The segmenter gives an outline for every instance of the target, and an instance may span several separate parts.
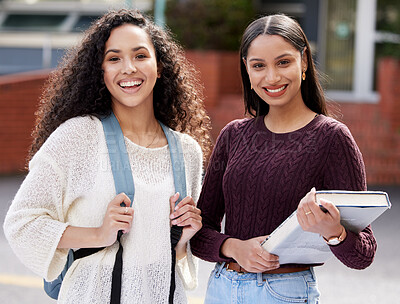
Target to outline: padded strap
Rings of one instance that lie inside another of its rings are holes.
[[[181,193],[176,203],[177,204],[184,198],[187,196],[186,182],[185,167],[183,152],[180,140],[177,135],[162,123],[160,122],[162,128],[167,139],[170,152],[174,181],[175,191]]]
[[[170,129],[160,122],[161,127],[162,127],[167,139],[170,152],[173,174],[174,180],[175,192],[179,192],[179,197],[175,205],[177,205],[181,200],[187,196],[186,182],[185,167],[182,146],[177,134],[171,131]],[[181,237],[183,228],[179,226],[173,225],[170,232],[171,248],[172,263],[171,264],[171,279],[169,297],[169,303],[172,304],[173,302],[174,294],[176,286],[175,279],[176,253],[175,248]]]
[[[118,194],[124,192],[130,199],[132,204],[133,203],[135,191],[132,173],[128,155],[126,149],[123,133],[116,117],[113,112],[109,115],[101,120],[103,125],[111,166],[116,192]],[[123,248],[121,241],[122,231],[118,231],[117,240],[119,244],[112,273],[111,295],[110,304],[120,304],[121,293],[122,277],[123,261],[122,257],[123,253]],[[120,206],[126,206],[123,202]]]
[[[113,113],[102,119],[103,127],[106,139],[115,186],[117,195],[122,192],[126,193],[133,203],[133,200],[135,191],[129,158],[127,153],[123,134],[117,119]],[[185,167],[182,148],[178,136],[167,127],[160,122],[162,128],[167,139],[168,145],[170,150],[170,154],[174,179],[175,191],[181,193],[176,203],[177,205],[187,195],[186,182]],[[123,232],[119,231],[118,236],[119,246],[113,270],[112,277],[111,304],[119,304],[121,295],[122,273],[123,262],[122,259],[123,248],[121,244],[120,238]],[[176,255],[175,248],[182,234],[182,228],[175,225],[171,227],[171,253],[172,257],[171,274],[171,282],[170,286],[169,303],[173,303],[173,299],[175,290],[175,273]]]
[[[127,153],[123,134],[118,121],[113,112],[110,115],[102,119],[102,122],[107,144],[108,151],[113,175],[116,192],[118,194],[124,192],[130,199],[133,202],[135,191],[134,183],[131,170],[128,153]]]

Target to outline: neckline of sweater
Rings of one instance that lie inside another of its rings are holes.
[[[148,152],[152,151],[156,152],[158,151],[165,150],[168,148],[168,144],[165,145],[161,147],[148,148],[137,144],[135,143],[131,140],[128,137],[124,136],[125,142],[129,145],[136,149],[137,150],[148,151]]]
[[[266,127],[264,123],[264,119],[265,115],[261,116],[255,118],[255,124],[254,122],[255,129],[270,138],[272,137],[278,139],[284,139],[291,138],[295,135],[300,135],[314,128],[318,123],[322,121],[325,117],[325,116],[321,114],[317,116],[307,124],[304,126],[296,130],[290,132],[284,133],[275,133],[271,131]]]

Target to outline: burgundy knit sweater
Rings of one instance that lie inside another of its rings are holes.
[[[320,114],[306,126],[293,132],[281,134],[273,133],[267,129],[263,121],[263,117],[233,121],[222,130],[217,140],[204,181],[203,188],[197,205],[202,210],[203,228],[191,239],[191,249],[196,256],[211,262],[229,262],[233,260],[223,256],[220,251],[221,245],[227,238],[232,237],[243,240],[269,234],[289,216],[297,207],[300,201],[311,188],[315,186],[317,190],[366,190],[365,169],[361,154],[348,128],[344,124]],[[331,248],[334,255],[349,268],[364,269],[372,263],[377,245],[371,229],[368,227],[358,234],[347,231],[348,235],[344,242]],[[221,222],[225,214],[225,231],[221,234]]]

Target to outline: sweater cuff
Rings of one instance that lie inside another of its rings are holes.
[[[198,285],[198,259],[194,256],[192,254],[190,247],[190,241],[187,244],[187,252],[186,256],[176,262],[176,269],[178,274],[181,278],[183,285],[186,290],[191,290],[195,289]]]
[[[342,256],[349,252],[353,251],[356,243],[357,241],[358,235],[353,232],[346,229],[347,235],[344,241],[339,244],[335,246],[330,246],[330,248],[332,252],[335,256]]]
[[[224,256],[221,251],[221,248],[224,242],[229,238],[233,238],[233,237],[229,235],[221,234],[217,241],[216,248],[218,248],[218,255],[216,259],[217,262],[227,262],[225,263],[233,262],[234,260],[234,259]]]

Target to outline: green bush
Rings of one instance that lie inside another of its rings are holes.
[[[168,26],[176,36],[176,37],[184,47],[192,49],[238,50],[242,33],[248,24],[252,21],[255,16],[255,12],[253,8],[252,1],[246,0],[168,0],[166,10],[166,22]]]
[[[400,35],[400,0],[378,0],[377,5],[377,30],[380,31],[387,32]],[[377,44],[376,51],[378,57],[391,56],[391,57],[400,58],[400,43],[395,43],[386,42]]]

